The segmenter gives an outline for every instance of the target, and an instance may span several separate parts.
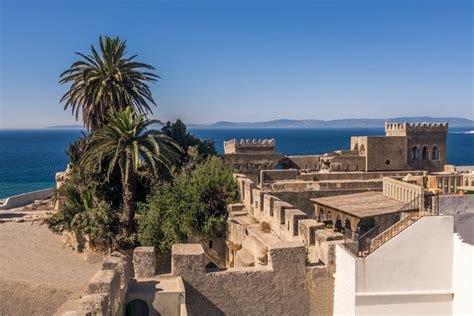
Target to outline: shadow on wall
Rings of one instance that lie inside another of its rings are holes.
[[[149,315],[149,311],[148,306],[145,301],[139,299],[135,299],[127,304],[126,311],[126,316],[147,316]],[[156,313],[154,314],[158,315],[162,314]]]
[[[188,313],[190,316],[197,315],[220,316],[226,315],[205,296],[194,287],[185,280],[183,280],[185,286],[187,299],[186,304],[188,308]],[[200,302],[197,304],[193,304],[193,302]]]
[[[126,316],[149,316],[149,309],[152,309],[152,315],[161,315],[153,306],[153,302],[155,298],[155,293],[160,290],[158,288],[160,282],[155,280],[148,281],[142,281],[134,283],[131,290],[128,294],[128,302],[126,305]],[[138,295],[132,295],[136,293],[135,292],[140,294]]]

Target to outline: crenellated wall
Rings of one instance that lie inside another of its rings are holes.
[[[191,244],[173,245],[172,257],[173,275],[182,276],[186,289],[186,298],[189,315],[332,315],[332,284],[330,275],[323,269],[315,267],[305,266],[305,249],[301,243],[280,242],[270,245],[268,250],[269,262],[267,266],[259,267],[234,268],[221,271],[213,269],[204,269],[204,252],[201,246],[197,244]],[[310,304],[315,300],[319,304]],[[323,293],[323,297],[316,294]]]

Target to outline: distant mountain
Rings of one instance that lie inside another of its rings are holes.
[[[401,123],[406,122],[448,122],[450,127],[455,128],[474,128],[474,121],[466,118],[450,117],[397,117],[399,118],[379,119],[349,119],[327,120],[317,120],[313,119],[307,120],[280,119],[268,121],[254,122],[233,122],[223,121],[208,125],[190,125],[190,127],[199,128],[378,128],[383,128],[385,122]]]
[[[81,125],[60,125],[58,126],[53,126],[45,127],[48,129],[83,129],[85,128]]]

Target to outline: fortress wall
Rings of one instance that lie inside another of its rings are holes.
[[[183,278],[186,289],[186,301],[189,315],[295,315],[332,314],[332,300],[328,297],[334,284],[331,276],[323,269],[316,267],[306,267],[305,262],[305,251],[302,243],[276,243],[269,247],[269,265],[265,267],[237,268],[220,271],[213,269],[204,269],[204,251],[200,245],[185,244],[173,246],[173,274]]]
[[[383,177],[387,177],[404,178],[407,174],[411,174],[414,176],[422,176],[424,173],[424,171],[373,171],[371,172],[340,172],[318,173],[311,173],[301,174],[298,176],[298,180],[311,181],[322,181],[327,180],[331,181],[340,180],[367,180],[382,179]]]
[[[0,206],[0,210],[6,210],[10,209],[24,206],[32,203],[36,200],[42,200],[51,197],[54,190],[52,187],[48,189],[40,190],[26,193],[13,196],[6,199]]]
[[[120,252],[115,252],[104,258],[102,265],[102,269],[97,272],[88,283],[85,293],[78,298],[74,296],[66,302],[63,306],[71,306],[77,309],[65,311],[62,315],[81,315],[85,314],[98,315],[120,315],[125,313],[125,307],[127,292],[130,286],[130,280],[133,274],[133,270],[130,257]],[[81,302],[73,302],[78,300]]]
[[[282,167],[284,167],[288,169],[292,168],[308,170],[319,170],[320,168],[320,159],[321,155],[307,155],[303,156],[287,156],[282,162]]]
[[[367,159],[366,164],[366,171],[391,170],[405,170],[408,168],[407,161],[408,154],[407,153],[407,141],[406,137],[396,136],[388,137],[380,136],[382,137],[372,136],[367,137],[367,142],[366,155]]]
[[[277,181],[288,180],[297,180],[298,174],[299,176],[299,171],[295,169],[287,169],[283,170],[261,170],[260,173],[260,184],[262,185],[266,183],[269,183]]]

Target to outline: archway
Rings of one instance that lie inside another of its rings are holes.
[[[428,160],[429,158],[428,147],[426,146],[424,146],[422,152],[422,160]]]
[[[144,301],[139,299],[135,299],[127,304],[126,309],[126,316],[148,316],[149,314],[149,309],[147,303]]]
[[[432,160],[439,160],[439,148],[438,146],[434,146],[432,150]]]
[[[333,226],[332,219],[331,211],[327,211],[325,217],[324,221],[323,222],[327,227],[331,227]]]
[[[349,218],[347,218],[345,219],[344,228],[344,233],[346,237],[351,238],[353,237],[353,234],[351,226],[351,222]]]
[[[344,232],[344,229],[342,223],[342,219],[340,215],[338,213],[336,216],[336,221],[334,226],[334,230],[342,233]]]
[[[323,208],[320,208],[318,215],[317,221],[318,220],[320,222],[324,221],[325,219],[324,212]]]
[[[419,150],[417,146],[413,146],[411,152],[411,159],[414,160],[418,160],[419,156]]]

